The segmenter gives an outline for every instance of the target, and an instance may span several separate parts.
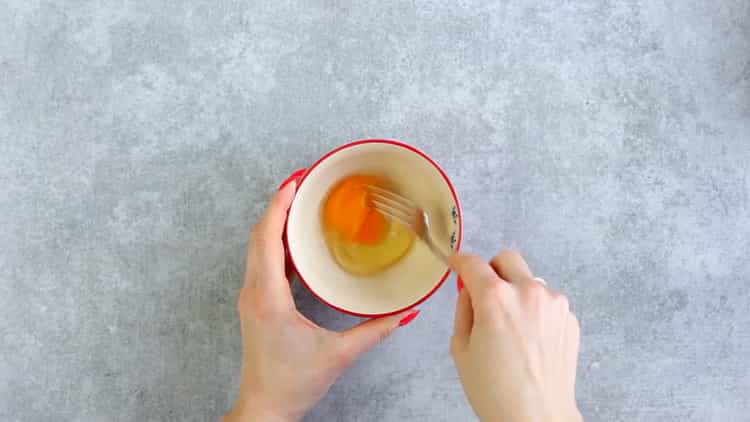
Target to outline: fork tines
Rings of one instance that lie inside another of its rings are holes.
[[[390,218],[398,222],[407,227],[414,227],[414,223],[418,210],[415,204],[410,200],[387,190],[373,185],[367,185],[367,187],[373,206],[385,216]]]

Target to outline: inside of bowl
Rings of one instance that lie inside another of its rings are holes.
[[[400,194],[414,201],[429,212],[434,240],[447,252],[455,248],[460,235],[456,203],[448,183],[438,169],[428,160],[415,151],[404,146],[386,143],[365,143],[346,147],[330,155],[313,168],[300,186],[289,213],[287,236],[290,254],[300,275],[315,294],[331,305],[349,312],[371,315],[390,313],[410,306],[430,293],[442,279],[448,269],[420,240],[415,241],[410,251],[394,265],[377,274],[369,276],[356,276],[341,269],[331,255],[325,242],[321,225],[321,207],[330,189],[341,179],[353,174],[372,174],[383,178]]]

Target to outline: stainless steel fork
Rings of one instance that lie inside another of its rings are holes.
[[[383,188],[371,185],[367,185],[367,189],[373,206],[386,217],[412,230],[419,238],[423,240],[436,257],[448,264],[448,255],[440,249],[435,243],[431,235],[430,228],[430,222],[428,213],[412,201],[402,196]]]

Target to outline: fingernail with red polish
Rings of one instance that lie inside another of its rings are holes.
[[[407,325],[409,323],[414,319],[415,319],[420,312],[420,310],[414,310],[402,319],[400,320],[399,325],[400,327],[403,326]]]
[[[464,286],[464,284],[461,278],[459,276],[457,279],[457,289],[460,293]]]

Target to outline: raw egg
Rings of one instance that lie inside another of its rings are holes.
[[[369,175],[353,175],[342,180],[333,187],[325,200],[322,212],[322,220],[323,230],[328,247],[337,263],[348,272],[360,275],[368,275],[376,273],[392,265],[405,255],[413,243],[414,235],[410,230],[386,218],[373,207],[366,185],[386,187],[382,179]]]

